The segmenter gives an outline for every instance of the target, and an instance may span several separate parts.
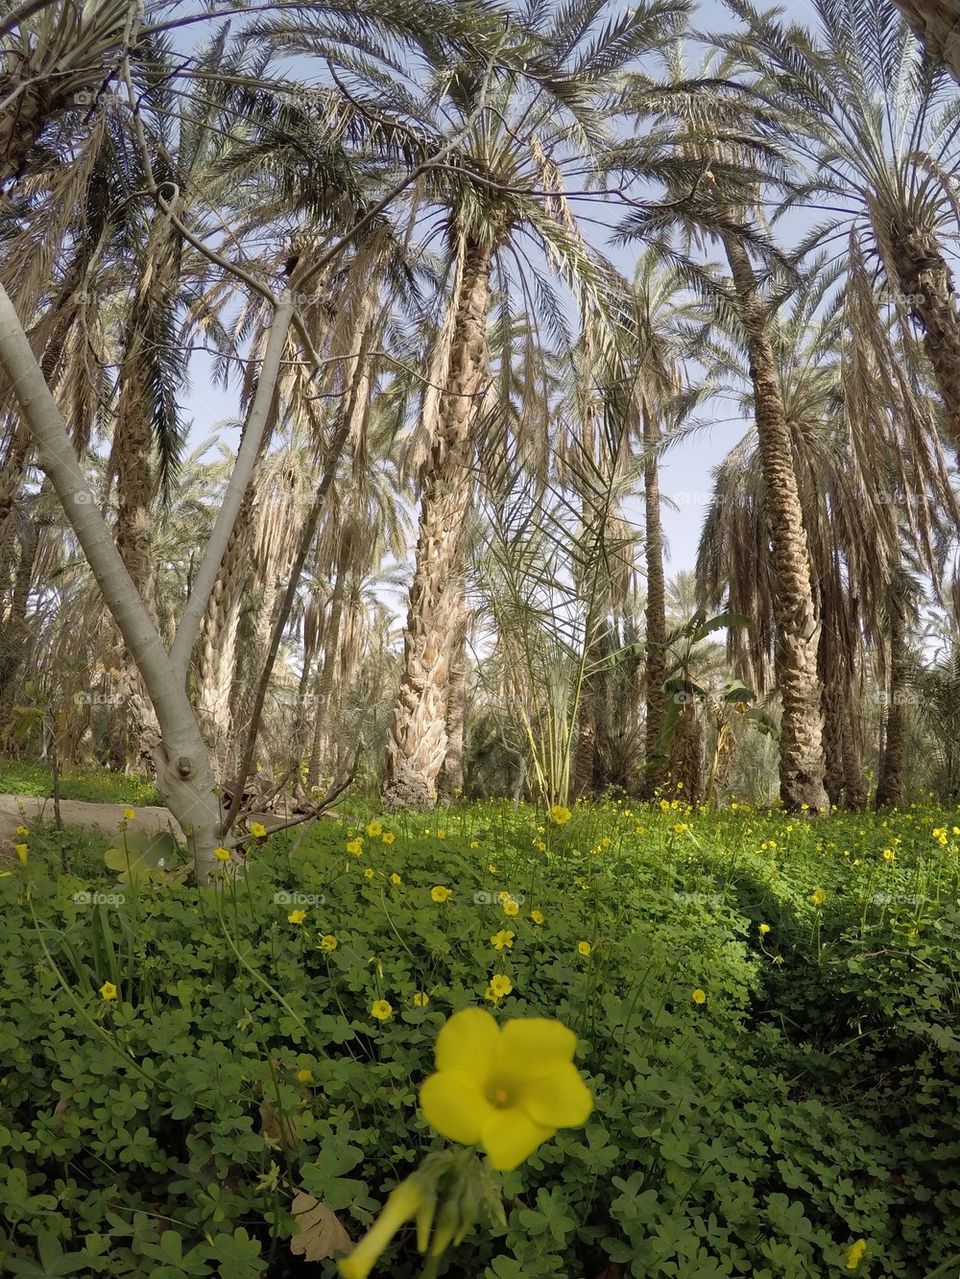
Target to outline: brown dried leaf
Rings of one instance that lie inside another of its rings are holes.
[[[290,1240],[291,1251],[309,1261],[317,1261],[334,1257],[336,1252],[350,1250],[352,1243],[350,1237],[334,1212],[317,1199],[301,1191],[296,1196],[291,1206],[291,1210],[297,1220],[298,1230]]]

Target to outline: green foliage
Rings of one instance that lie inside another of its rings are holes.
[[[466,806],[427,818],[382,818],[383,830],[333,821],[272,837],[208,891],[136,877],[119,884],[88,850],[69,850],[73,875],[56,875],[60,851],[42,832],[29,835],[29,862],[0,878],[2,964],[0,1138],[0,1271],[10,1275],[335,1276],[333,1260],[306,1263],[291,1254],[292,1199],[300,1189],[333,1210],[354,1239],[368,1226],[391,1188],[443,1142],[424,1125],[415,1104],[437,1031],[450,1012],[482,1001],[491,975],[505,972],[514,986],[496,1014],[557,1016],[579,1034],[578,1063],[597,1100],[584,1129],[563,1131],[502,1182],[506,1228],[473,1232],[439,1273],[499,1279],[580,1276],[806,1279],[847,1272],[845,1249],[867,1240],[858,1276],[926,1279],[960,1252],[960,962],[958,815],[915,809],[882,819],[853,813],[809,822],[775,813],[695,813],[665,801],[659,808],[580,807],[562,827],[500,804]],[[422,1270],[411,1232],[402,1233],[375,1273],[411,1279]],[[489,938],[503,927],[515,932],[513,946],[498,952]],[[391,1004],[387,1021],[370,1015],[375,1000]],[[437,885],[453,890],[441,904],[430,893]],[[98,993],[107,981],[118,987],[115,1001]]]
[[[162,803],[152,779],[134,773],[112,773],[102,769],[89,768],[71,770],[60,775],[61,799],[105,803],[144,805],[158,805]],[[0,759],[0,792],[27,796],[48,797],[53,794],[50,767],[42,762],[30,762],[14,759]]]

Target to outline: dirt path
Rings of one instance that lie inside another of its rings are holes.
[[[1,794],[0,799],[0,845],[14,842],[14,830],[21,822],[29,828],[39,819],[51,824],[54,820],[53,799],[19,795]],[[60,800],[61,818],[64,826],[92,828],[105,835],[115,835],[127,805],[96,803],[72,800]],[[130,827],[154,832],[167,829],[171,825],[176,838],[183,840],[182,832],[165,807],[135,806],[136,816]]]

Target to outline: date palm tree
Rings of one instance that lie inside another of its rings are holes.
[[[446,316],[432,362],[437,394],[424,397],[422,428],[430,443],[422,485],[416,558],[404,638],[404,664],[387,753],[384,798],[392,806],[432,807],[447,745],[446,694],[462,530],[470,504],[480,399],[489,381],[487,324],[495,290],[495,274],[516,258],[521,237],[530,237],[565,275],[585,306],[601,306],[605,278],[575,229],[566,199],[564,165],[574,158],[581,173],[591,168],[591,153],[606,134],[602,106],[621,69],[675,29],[684,6],[642,4],[618,15],[592,0],[555,7],[533,2],[522,6],[517,21],[528,35],[541,78],[532,82],[528,72],[494,67],[487,76],[463,63],[438,73],[437,88],[444,111],[467,132],[444,174],[434,175],[419,195],[440,213],[453,272]],[[558,315],[557,304],[533,281],[548,317]]]

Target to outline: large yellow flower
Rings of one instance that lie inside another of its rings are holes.
[[[452,890],[445,886],[439,885],[431,888],[431,898],[436,903],[441,904],[448,900],[453,895]]]
[[[577,1040],[573,1032],[557,1021],[537,1018],[511,1020],[501,1029],[489,1012],[471,1007],[453,1015],[440,1031],[436,1045],[436,1071],[421,1086],[420,1104],[428,1123],[445,1137],[465,1145],[481,1145],[496,1170],[508,1171],[515,1168],[562,1127],[582,1126],[593,1109],[593,1098],[572,1062]]]
[[[866,1240],[861,1238],[856,1241],[847,1248],[844,1254],[846,1262],[846,1268],[852,1270],[857,1268],[866,1250],[867,1245]]]
[[[560,805],[553,805],[549,811],[549,815],[551,822],[557,825],[563,825],[571,820],[572,814],[570,810],[564,806]]]

